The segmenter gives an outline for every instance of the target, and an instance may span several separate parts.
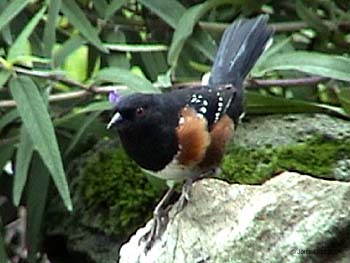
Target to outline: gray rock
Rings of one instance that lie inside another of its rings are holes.
[[[277,115],[258,116],[245,118],[241,124],[238,127],[234,140],[237,145],[244,147],[256,148],[267,147],[271,147],[294,144],[305,141],[316,135],[326,137],[330,139],[341,140],[350,139],[350,121],[336,118],[323,114],[293,114],[283,115],[275,114]]]
[[[123,247],[120,252],[120,263],[180,262],[185,263],[213,262],[217,263],[224,262],[240,263],[253,262],[263,262],[278,263],[282,262],[299,263],[333,262],[335,263],[350,262],[350,183],[316,179],[309,176],[286,172],[259,186],[231,184],[215,179],[204,179],[194,184],[191,202],[185,207],[183,211],[175,215],[176,206],[170,211],[170,221],[164,233],[147,254],[144,253],[144,243],[139,243],[140,238],[150,227],[151,220],[144,228],[139,229]]]

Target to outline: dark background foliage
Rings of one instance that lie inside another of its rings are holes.
[[[133,92],[160,92],[172,86],[197,85],[203,73],[209,71],[221,34],[227,25],[236,19],[265,13],[270,15],[270,22],[276,31],[272,47],[263,55],[247,80],[247,114],[287,113],[294,112],[325,112],[347,120],[350,116],[350,14],[348,1],[336,0],[265,1],[219,0],[128,0],[0,0],[0,233],[0,262],[29,260],[34,263],[46,256],[40,253],[41,224],[48,192],[57,191],[68,210],[73,209],[66,177],[72,161],[88,150],[99,140],[111,136],[105,129],[111,107],[107,100],[107,92],[116,89],[122,94]]]

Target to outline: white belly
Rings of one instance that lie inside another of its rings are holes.
[[[179,164],[175,161],[174,161],[169,164],[162,170],[157,172],[149,171],[147,169],[147,173],[162,179],[167,180],[181,181],[194,175],[199,173],[198,169],[194,168],[190,169],[189,168]]]

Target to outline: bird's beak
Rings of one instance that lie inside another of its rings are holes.
[[[123,121],[123,119],[120,113],[118,112],[116,112],[111,119],[107,126],[107,129],[109,129],[115,124],[119,123]]]

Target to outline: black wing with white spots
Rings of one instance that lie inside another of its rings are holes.
[[[210,127],[220,119],[227,111],[234,99],[236,92],[235,88],[231,85],[221,85],[214,88],[208,87],[203,87],[197,90],[194,89],[192,94],[189,97],[186,106],[194,108],[197,112],[199,114],[206,118],[208,122],[208,126]]]

